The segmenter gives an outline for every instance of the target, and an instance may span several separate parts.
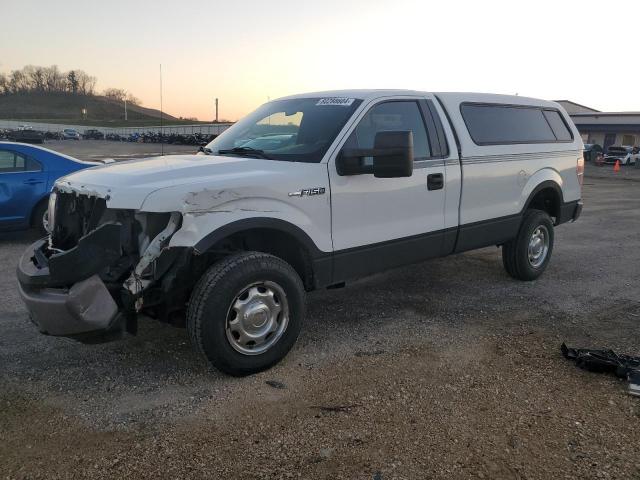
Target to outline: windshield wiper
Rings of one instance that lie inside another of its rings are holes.
[[[248,155],[252,155],[257,156],[264,159],[271,159],[271,157],[267,155],[264,151],[259,149],[255,149],[251,147],[234,147],[236,148],[219,150],[217,153],[220,154],[231,154]]]

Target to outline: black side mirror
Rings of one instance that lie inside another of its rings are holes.
[[[413,135],[411,131],[383,131],[376,134],[373,149],[343,149],[336,160],[337,173],[342,176],[347,175],[372,174],[379,178],[387,178],[408,177],[412,176],[414,152],[413,143]],[[364,157],[373,157],[373,165],[367,165],[364,161]]]

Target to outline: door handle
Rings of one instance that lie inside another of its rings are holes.
[[[23,183],[27,185],[34,185],[44,183],[44,181],[35,179],[29,179],[23,182]]]
[[[438,173],[436,174],[429,174],[427,177],[427,186],[428,190],[438,190],[443,189],[444,183],[443,173]]]

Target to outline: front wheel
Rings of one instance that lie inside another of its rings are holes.
[[[33,213],[33,227],[36,228],[41,235],[45,236],[49,234],[48,202],[44,201],[38,205]]]
[[[187,326],[192,344],[205,355],[213,366],[229,375],[240,376],[252,374],[269,368],[280,361],[289,351],[295,342],[301,329],[304,313],[304,290],[301,279],[293,268],[280,258],[261,252],[243,252],[226,257],[209,268],[198,282],[191,296],[187,312]]]
[[[503,264],[508,274],[514,278],[527,281],[537,279],[545,270],[551,257],[554,243],[554,229],[552,220],[546,212],[539,210],[528,210],[525,214],[517,236],[502,246],[502,252]]]

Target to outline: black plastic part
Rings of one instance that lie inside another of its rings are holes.
[[[447,110],[444,104],[441,99],[436,96],[435,97],[439,104],[445,114],[448,123],[450,127],[453,134],[456,145],[458,155],[458,159],[462,159],[462,154],[461,143],[458,136],[457,132],[454,127],[453,123]]]
[[[413,138],[413,131],[382,131],[376,133],[374,143],[374,150],[381,152],[374,155],[373,169],[374,176],[378,178],[386,178],[409,177],[413,174],[414,153]]]
[[[640,357],[629,356],[615,353],[613,350],[607,350],[576,348],[570,348],[564,342],[561,346],[561,353],[566,359],[574,361],[578,367],[592,372],[601,373],[612,373],[621,378],[626,379],[629,383],[629,394],[636,396],[640,396]]]
[[[429,133],[432,138],[432,143],[438,143],[439,151],[436,153],[435,149],[433,149],[433,157],[438,158],[447,158],[449,155],[449,144],[447,141],[447,137],[444,133],[444,129],[442,126],[442,122],[434,104],[432,100],[424,100],[420,102],[422,107],[424,116],[427,121],[427,126],[429,126],[429,117],[433,126],[434,134]]]
[[[457,253],[493,245],[497,245],[512,239],[516,237],[523,217],[522,214],[519,214],[462,225],[460,226],[455,251]]]
[[[429,174],[427,177],[427,186],[428,190],[439,190],[443,189],[444,185],[444,178],[442,173],[438,173],[434,174]]]
[[[360,247],[338,251],[334,255],[334,269],[333,282],[339,282],[359,278],[371,274],[441,256],[443,243],[443,230],[407,237]]]
[[[48,260],[49,274],[53,285],[70,285],[78,281],[85,279],[107,267],[117,261],[121,255],[121,223],[105,223],[80,239],[77,246],[65,252],[52,255]]]
[[[583,206],[583,201],[574,201],[572,202],[563,203],[560,207],[560,212],[556,219],[556,225],[568,222],[577,220],[581,214]]]
[[[366,174],[372,174],[376,177],[383,178],[411,177],[413,171],[414,154],[413,143],[413,131],[384,131],[376,133],[373,149],[352,149],[346,148],[342,150],[336,160],[336,171],[340,176]],[[373,157],[373,165],[365,164],[363,160],[366,157]]]

